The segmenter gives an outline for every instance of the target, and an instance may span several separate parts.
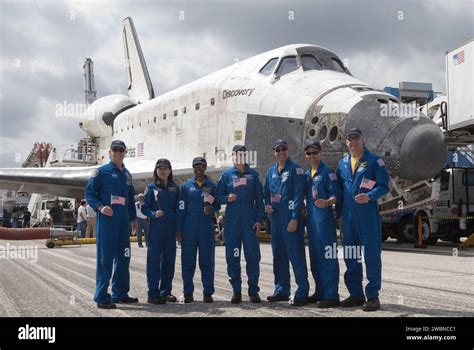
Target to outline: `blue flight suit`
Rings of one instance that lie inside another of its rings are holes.
[[[130,247],[130,221],[136,220],[136,211],[134,201],[135,193],[130,172],[124,166],[119,170],[112,161],[96,169],[88,181],[85,192],[86,201],[97,213],[96,224],[97,228],[96,241],[97,260],[96,275],[96,289],[94,297],[94,302],[103,304],[127,299],[129,290],[129,268],[131,252]],[[96,209],[102,205],[111,207],[113,211],[113,216],[106,216]],[[108,287],[113,272],[111,297],[108,291]]]
[[[366,267],[366,273],[368,281],[365,290],[366,298],[371,299],[377,297],[381,286],[381,221],[378,208],[378,199],[389,192],[389,175],[382,159],[364,148],[364,153],[357,163],[354,175],[352,174],[350,153],[343,159],[339,161],[337,172],[338,179],[342,190],[342,241],[345,254],[344,258],[347,269],[344,275],[345,283],[351,296],[363,296],[362,281],[363,277],[361,257],[348,256],[347,252],[359,249],[360,254],[362,248]],[[364,204],[359,204],[353,199],[359,193],[367,193],[371,200]],[[372,189],[361,187],[363,179],[366,182],[376,181],[367,185]]]
[[[260,270],[259,265],[261,257],[259,242],[256,231],[252,226],[257,222],[262,223],[264,218],[263,189],[259,179],[259,173],[246,164],[243,174],[234,166],[224,172],[219,180],[217,187],[217,196],[220,204],[226,204],[224,229],[225,233],[227,270],[234,293],[241,293],[241,272],[240,259],[242,242],[243,245],[246,263],[246,270],[248,278],[248,292],[249,296],[253,296],[257,294],[260,289],[258,285]],[[237,199],[232,202],[228,202],[228,195],[232,193],[237,195]]]
[[[201,272],[202,282],[205,294],[212,295],[214,291],[215,251],[215,241],[214,212],[218,212],[220,208],[216,195],[216,185],[206,176],[204,183],[200,186],[197,182],[195,177],[185,182],[181,187],[178,201],[177,218],[177,232],[182,232],[181,249],[182,273],[184,295],[192,294],[194,290],[193,278],[195,273],[196,265],[196,256],[199,247],[199,265]],[[214,211],[208,215],[204,214],[204,206],[210,206]]]
[[[273,212],[270,216],[270,221],[271,241],[273,257],[273,270],[275,278],[275,289],[274,294],[286,297],[290,296],[291,291],[289,265],[290,260],[298,287],[295,294],[295,299],[307,300],[309,291],[308,275],[305,254],[304,231],[304,224],[301,217],[301,213],[305,192],[305,174],[303,169],[289,158],[288,159],[279,173],[277,162],[267,171],[265,186],[265,203],[272,206]],[[296,232],[287,232],[287,226],[291,219],[296,219],[298,223]]]
[[[316,297],[319,299],[339,300],[338,288],[339,280],[339,267],[337,253],[337,236],[333,210],[332,205],[325,208],[318,208],[315,204],[316,199],[328,199],[332,197],[336,198],[337,202],[341,201],[341,196],[337,176],[333,170],[327,165],[321,161],[319,164],[315,174],[311,177],[311,169],[306,172],[306,192],[307,214],[306,221],[308,237],[311,271],[316,284]]]
[[[148,299],[154,299],[171,295],[172,285],[175,270],[176,250],[176,218],[175,214],[179,193],[179,187],[173,182],[168,182],[167,186],[153,183],[147,185],[144,201],[141,209],[142,213],[151,219],[150,223],[147,250],[147,273],[148,295]],[[155,216],[157,210],[161,210],[165,213],[159,219]]]

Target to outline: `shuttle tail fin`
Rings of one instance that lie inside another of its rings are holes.
[[[133,22],[132,17],[128,17],[123,20],[123,40],[125,59],[125,66],[127,75],[128,87],[128,95],[138,103],[142,103],[155,97],[153,88],[143,54]]]

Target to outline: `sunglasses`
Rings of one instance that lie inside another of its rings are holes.
[[[306,152],[304,153],[308,156],[316,155],[320,153],[319,151],[314,151],[312,152],[308,151],[310,152]]]
[[[359,140],[360,138],[360,136],[358,135],[354,136],[347,137],[347,140],[350,141]]]
[[[286,147],[283,147],[275,149],[275,153],[276,152],[278,153],[287,151],[289,149]]]
[[[124,153],[125,151],[125,149],[121,148],[113,148],[112,151],[115,152]]]

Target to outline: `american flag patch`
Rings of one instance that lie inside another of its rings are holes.
[[[337,175],[334,173],[330,173],[329,176],[330,180],[335,181],[337,180]]]
[[[377,164],[378,162],[379,166],[385,166],[385,164],[383,160],[384,159],[379,158],[378,160],[377,158]]]
[[[370,190],[375,186],[376,182],[372,180],[366,179],[364,178],[361,183],[360,188],[365,188]]]
[[[214,204],[212,203],[216,200],[215,199],[211,194],[207,193],[208,194],[204,194],[204,201],[205,203]]]
[[[297,168],[296,169],[296,174],[299,175],[304,175],[304,171],[303,168],[299,167]]]
[[[144,143],[138,143],[137,146],[137,157],[143,157],[144,155]]]
[[[235,188],[242,185],[247,185],[247,178],[245,177],[241,177],[239,178],[234,178],[233,181],[233,187]]]
[[[464,50],[461,51],[453,55],[453,63],[455,66],[460,64],[464,62],[465,57],[464,56]]]
[[[111,205],[115,205],[113,204],[120,205],[125,205],[126,201],[125,197],[118,196],[112,195],[111,196]]]

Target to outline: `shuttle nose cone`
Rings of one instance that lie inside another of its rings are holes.
[[[444,136],[437,125],[431,124],[423,124],[417,126],[409,131],[403,141],[401,149],[400,158],[399,176],[406,179],[417,181],[432,178],[445,166],[447,158],[447,147],[444,141]]]

